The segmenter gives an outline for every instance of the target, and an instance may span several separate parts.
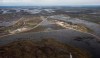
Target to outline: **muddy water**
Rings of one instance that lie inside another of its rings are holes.
[[[64,30],[59,30],[47,32],[35,32],[37,33],[33,32],[21,34],[11,35],[0,38],[0,46],[7,44],[14,41],[16,41],[20,40],[18,41],[23,40],[40,40],[46,38],[44,39],[52,38],[63,43],[71,45],[85,50],[91,53],[93,58],[100,58],[99,54],[100,56],[100,40],[98,40],[94,37],[93,36],[88,34],[82,33],[72,30],[66,29],[62,29]],[[95,34],[99,36],[100,34],[99,30],[100,32],[100,26],[97,24],[89,22],[82,20],[76,19],[72,19],[68,20],[70,19],[67,20],[65,19],[66,22],[72,22],[76,24],[83,24],[92,29],[95,33]],[[49,21],[44,20],[43,24],[40,24],[44,26],[50,26],[48,25],[52,23],[47,22]]]
[[[71,22],[75,24],[81,24],[87,27],[93,31],[93,35],[94,34],[100,37],[100,25],[95,23],[84,20],[78,19],[79,18],[74,18],[66,17],[62,15],[58,15],[56,16],[52,16],[48,17],[51,18],[61,20],[68,22]]]
[[[93,56],[93,58],[95,58],[99,57],[100,58],[99,54],[100,56],[100,40],[98,40],[94,37],[88,34],[86,34],[78,32],[72,30],[68,30],[64,29],[65,30],[60,30],[48,32],[42,32],[34,33],[34,32],[22,34],[11,35],[1,38],[0,39],[0,44],[1,46],[9,43],[14,41],[23,40],[40,40],[45,38],[46,39],[50,38],[48,39],[52,38],[63,43],[64,43],[80,48],[86,50],[92,54]]]
[[[70,19],[72,20],[68,20],[66,21],[71,22],[77,24],[82,24],[94,31],[94,35],[95,34],[100,37],[100,25],[95,23],[89,22],[84,20],[76,19]]]

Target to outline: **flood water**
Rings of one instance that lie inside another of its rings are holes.
[[[80,24],[87,27],[88,28],[92,30],[94,35],[96,35],[100,37],[100,24],[99,24],[92,22],[91,22],[84,20],[76,18],[66,17],[63,15],[54,15],[56,16],[51,16],[48,18],[59,19],[57,20],[62,20],[66,22],[72,22],[74,24]]]
[[[27,40],[35,40],[48,39],[52,38],[63,43],[71,45],[75,47],[80,48],[84,50],[85,50],[91,54],[92,58],[100,58],[100,39],[98,39],[94,37],[91,35],[84,33],[78,32],[73,30],[65,29],[60,29],[62,30],[49,31],[45,32],[47,31],[43,32],[31,32],[22,34],[8,35],[10,36],[1,37],[0,40],[0,46],[5,45],[14,41]],[[76,19],[71,19],[67,18],[69,19],[64,18],[63,20],[67,22],[71,22],[75,24],[82,24],[89,28],[93,30],[95,35],[100,36],[100,25],[95,23],[89,22],[84,20]],[[41,24],[41,25],[46,27],[49,28],[47,27],[53,28],[55,28],[49,24],[53,24],[47,21],[47,20],[43,18],[44,20]]]
[[[92,57],[95,58],[100,58],[99,54],[100,56],[100,40],[99,40],[96,38],[88,34],[82,33],[75,31],[67,29],[62,29],[64,30],[59,30],[47,32],[37,32],[35,33],[33,32],[22,34],[11,35],[0,38],[0,46],[7,44],[14,41],[23,40],[35,40],[48,39],[52,38],[63,43],[71,45],[75,47],[80,48],[87,51],[87,52],[91,53]]]

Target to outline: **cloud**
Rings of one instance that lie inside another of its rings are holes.
[[[99,5],[100,4],[100,0],[0,0],[0,5]]]
[[[30,3],[28,2],[33,2],[33,0],[2,0],[3,3],[27,3],[25,2]]]

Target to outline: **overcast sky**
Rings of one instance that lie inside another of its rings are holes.
[[[21,6],[19,5],[24,6],[24,5],[27,6],[37,6],[35,5],[41,6],[41,5],[45,6],[49,6],[50,4],[50,6],[55,5],[59,5],[57,6],[62,5],[72,6],[79,5],[100,5],[100,0],[0,0],[0,6],[10,6],[8,5],[13,6]]]

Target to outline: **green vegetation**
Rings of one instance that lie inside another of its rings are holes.
[[[36,32],[47,31],[51,31],[55,30],[66,29],[64,28],[63,27],[56,24],[52,24],[48,26],[38,26],[38,27],[31,30],[25,32]],[[50,29],[52,30],[47,30]]]
[[[39,16],[37,17],[29,16],[25,16],[27,17],[23,17],[21,20],[20,18],[18,22],[17,20],[16,23],[14,25],[2,28],[0,30],[3,30],[2,33],[6,33],[7,31],[7,34],[14,31],[14,33],[17,31],[18,31],[19,34],[21,32],[19,31],[18,30],[19,29],[23,28],[23,27],[28,29],[33,28],[35,27],[33,26],[35,26],[41,22],[42,21]],[[26,31],[27,31],[27,30],[26,29]]]
[[[94,32],[94,31],[82,24],[77,24],[75,25],[79,26],[82,31],[89,32],[90,33]]]
[[[89,54],[88,53],[84,51],[79,49],[79,48],[72,47],[72,46],[61,43],[53,39],[44,39],[40,41],[32,40],[34,41],[30,40],[25,40],[13,42],[8,44],[4,46],[1,46],[0,49],[0,58],[70,58],[70,54],[72,54],[72,57],[77,58],[90,58]]]
[[[99,23],[100,21],[100,15],[97,15],[93,14],[95,15],[89,14],[67,14],[70,16],[74,18],[78,18],[84,20],[90,21],[95,23]]]

